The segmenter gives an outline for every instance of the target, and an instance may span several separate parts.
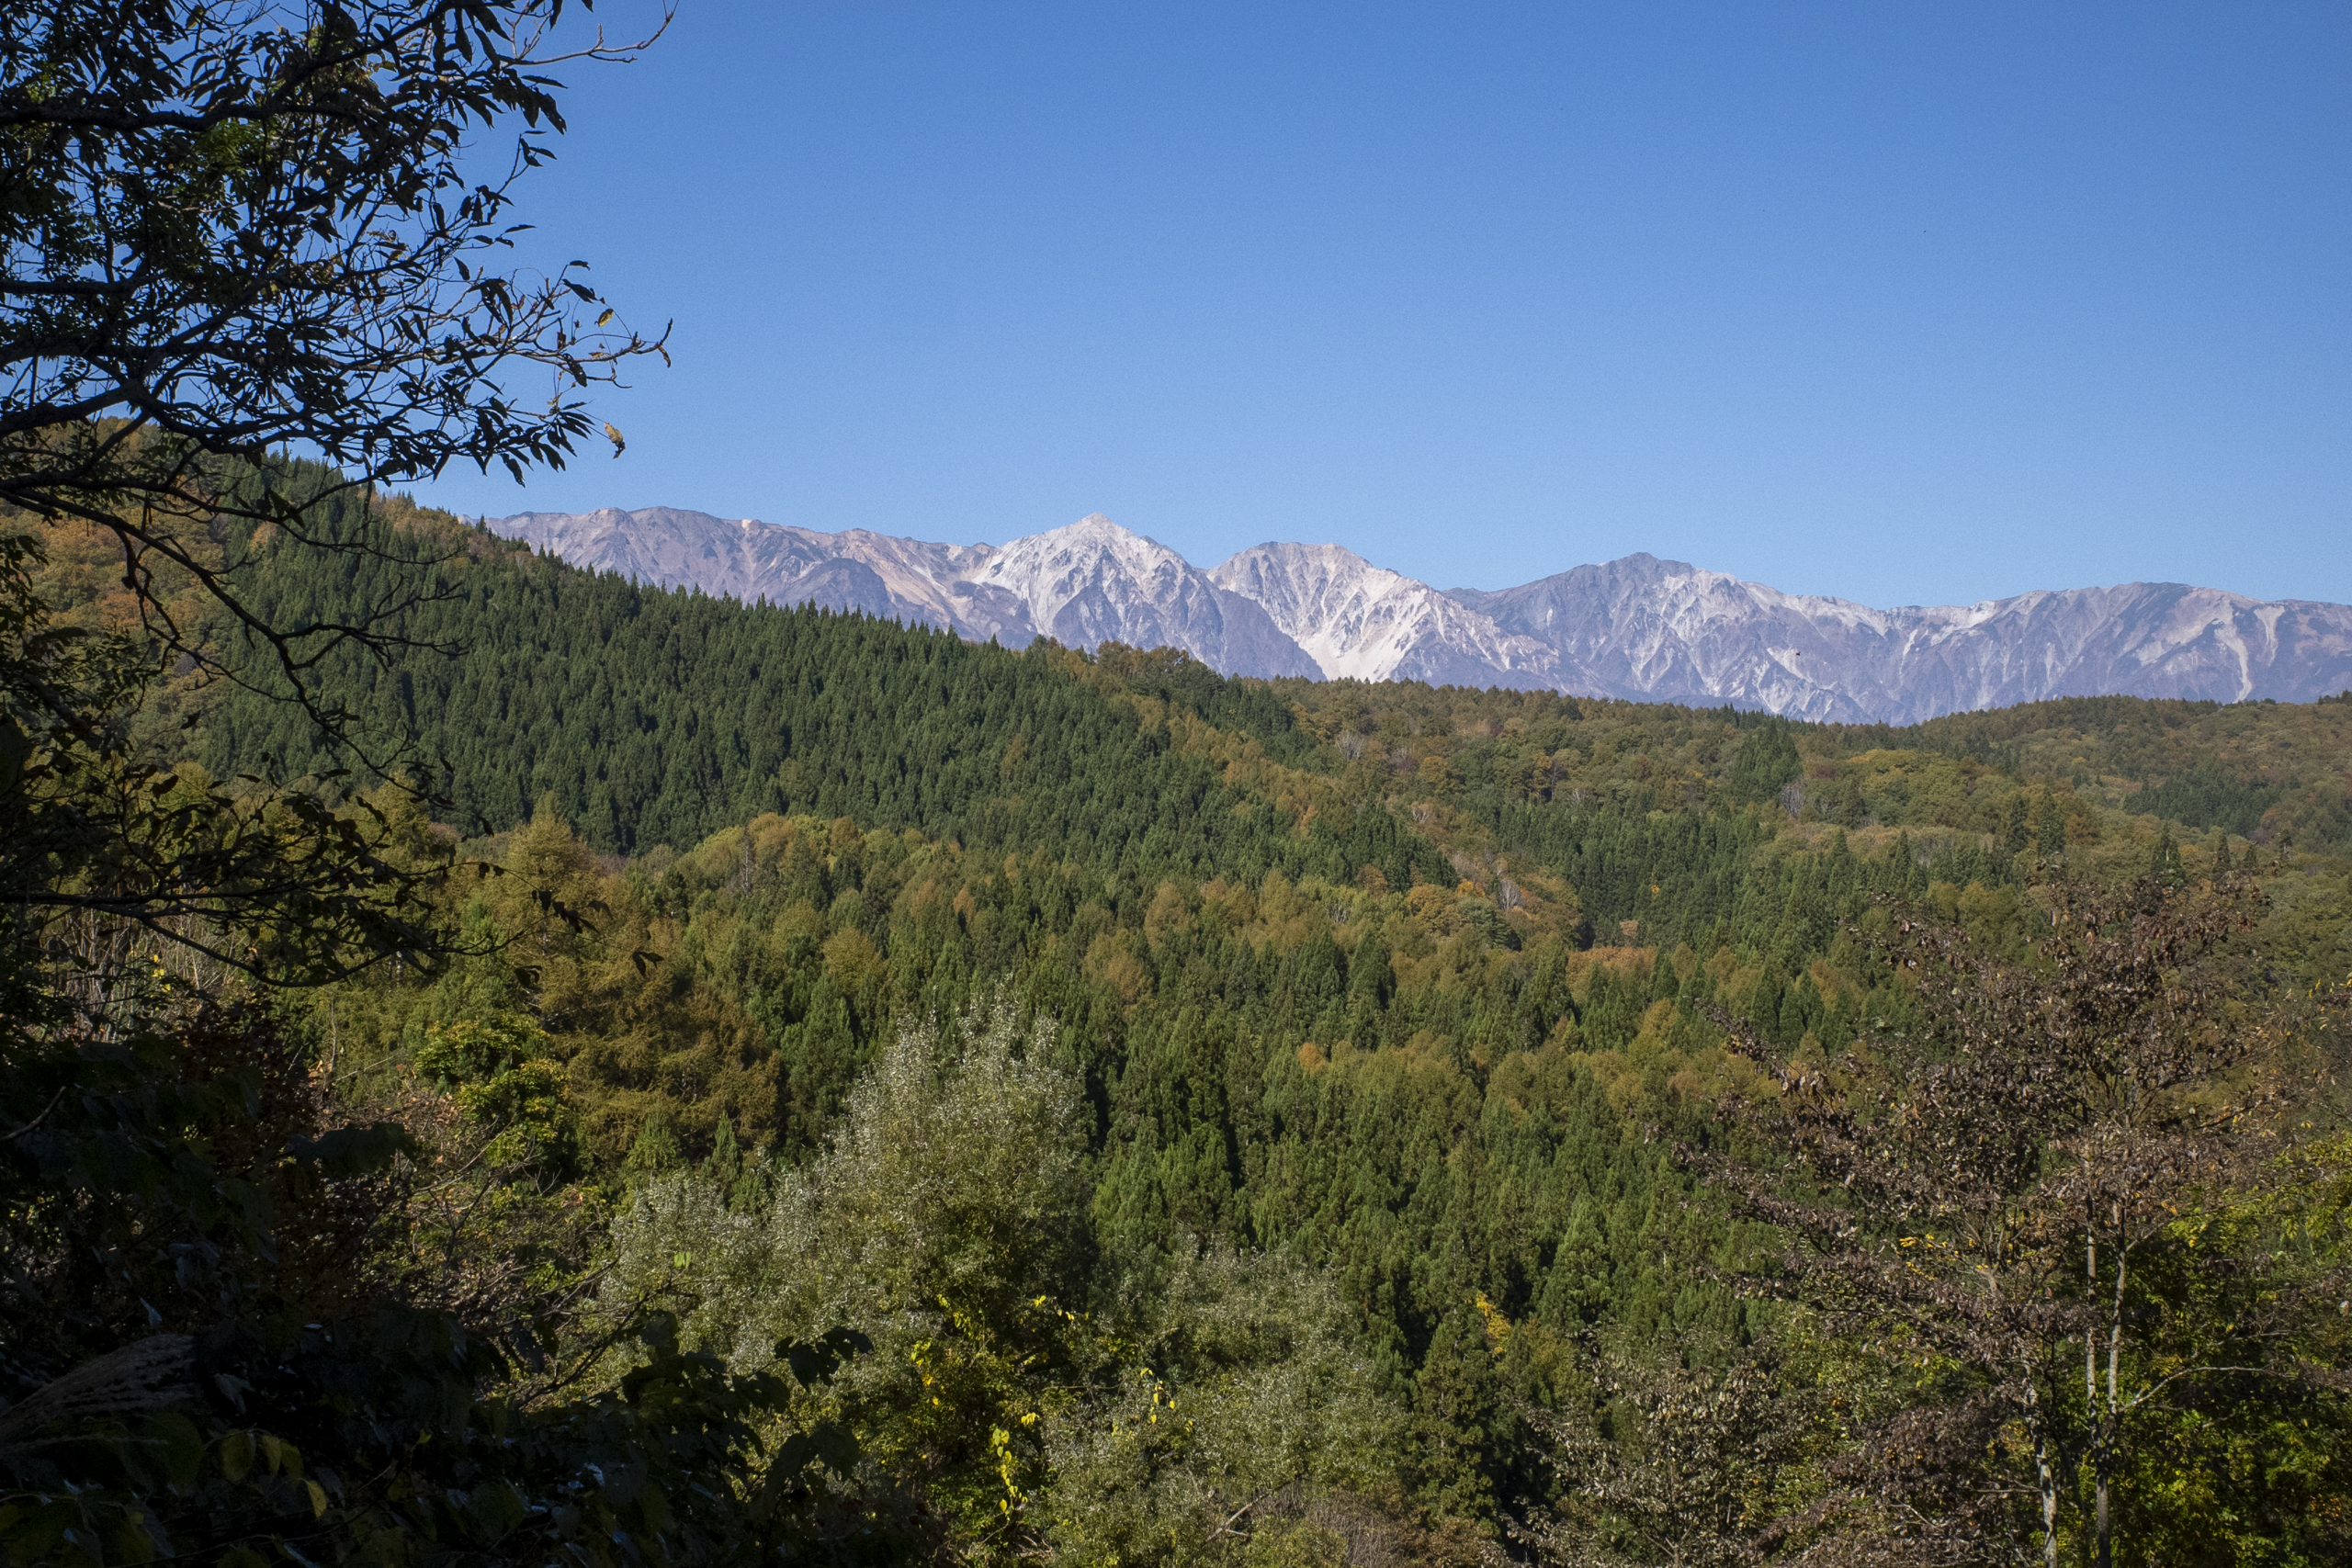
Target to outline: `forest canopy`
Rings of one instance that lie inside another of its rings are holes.
[[[668,593],[588,573],[386,497],[344,524],[413,533],[435,561],[388,659],[354,648],[318,665],[312,689],[410,746],[423,798],[384,784],[272,694],[162,671],[112,710],[125,750],[226,800],[306,798],[414,885],[415,934],[386,960],[238,1004],[311,1095],[313,1131],[386,1129],[358,1252],[425,1235],[432,1311],[470,1314],[499,1356],[461,1379],[490,1419],[636,1420],[686,1382],[728,1491],[681,1552],[956,1560],[1327,1562],[1964,1560],[2099,1550],[2135,1559],[2326,1561],[2344,1544],[2340,1320],[2346,1186],[2335,1088],[2352,869],[2289,803],[2319,800],[2347,749],[2336,706],[2203,711],[2154,703],[2022,716],[1996,740],[1952,725],[1862,734],[1738,713],[1417,686],[1230,681],[1166,650],[997,649],[869,619]],[[1800,1201],[1833,1129],[1928,1094],[1972,1052],[2005,1156],[2088,1169],[2099,1127],[2186,1172],[2115,1227],[2069,1235],[2029,1186],[1930,1224],[1902,1151],[1879,1149],[1860,1243]],[[2072,1121],[2003,1087],[2026,1060],[1984,1030],[2001,1007],[2018,1043],[2058,1027],[2076,935],[2155,952],[2158,994],[2192,987],[2209,1036],[2244,1043],[2208,1080],[2167,1077],[2188,1122]],[[2036,1327],[1938,1319],[1854,1282],[1996,1222],[2127,1261],[2120,1274],[2040,1273]],[[253,604],[332,617],[411,567],[262,553],[243,579]],[[58,623],[124,626],[103,536],[56,533],[28,578]],[[2196,821],[2197,782],[2269,754],[2296,759],[2248,834]],[[1888,1470],[1922,1422],[1984,1440]],[[2083,1369],[2112,1301],[2123,1301],[2112,1388]],[[165,952],[178,997],[243,993]],[[2246,1136],[2196,1144],[2194,1119],[2228,1110]],[[2041,1347],[2022,1384],[1986,1345]],[[153,1062],[193,1059],[173,1023]]]

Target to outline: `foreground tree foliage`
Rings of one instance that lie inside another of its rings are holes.
[[[548,273],[513,265],[514,182],[549,155],[545,138],[562,129],[550,67],[626,56],[599,35],[568,49],[563,0],[356,0],[350,5],[209,5],[188,0],[66,0],[0,12],[0,355],[9,389],[0,413],[0,502],[43,520],[79,519],[112,534],[148,632],[173,653],[229,680],[294,688],[321,652],[346,639],[376,643],[379,615],[410,591],[351,618],[266,615],[248,604],[239,578],[251,548],[417,558],[397,539],[341,530],[274,460],[291,448],[325,463],[345,492],[432,476],[455,461],[512,469],[561,464],[594,425],[571,390],[614,380],[623,365],[661,346],[618,328],[575,262]],[[252,667],[177,615],[154,585],[159,567],[199,583],[206,604],[267,656]],[[486,180],[468,137],[519,122],[522,134]],[[312,716],[348,735],[333,709],[312,705]],[[546,389],[514,387],[518,371]]]
[[[854,1430],[872,1466],[861,1484],[904,1489],[900,1510],[938,1509],[938,1531],[977,1560],[1012,1561],[1042,1554],[1125,1563],[1239,1561],[1300,1531],[1303,1503],[1377,1492],[1397,1471],[1404,1413],[1383,1395],[1329,1277],[1286,1258],[1167,1237],[1173,1253],[1121,1256],[1091,1235],[1079,1080],[1053,1064],[1055,1030],[1044,1020],[1025,1032],[1001,1005],[968,1012],[949,1030],[906,1030],[857,1085],[829,1148],[807,1167],[780,1174],[773,1196],[747,1202],[705,1173],[662,1178],[640,1189],[616,1224],[605,1304],[626,1315],[650,1300],[679,1317],[687,1342],[759,1367],[774,1340],[849,1324],[876,1348],[818,1395],[818,1409]],[[1417,1528],[1364,1502],[1396,1539]],[[634,1365],[634,1353],[620,1353],[607,1373]]]
[[[482,266],[507,240],[508,181],[544,155],[526,135],[507,180],[471,183],[458,167],[466,133],[509,118],[558,127],[543,44],[560,4],[252,6],[95,0],[0,14],[1,502],[62,540],[79,525],[110,535],[133,626],[61,626],[33,585],[44,536],[0,540],[0,1544],[12,1562],[767,1560],[808,1536],[803,1469],[854,1451],[829,1429],[796,1432],[781,1414],[797,1382],[682,1351],[658,1314],[615,1325],[644,1348],[612,1387],[582,1394],[561,1333],[600,1234],[579,1188],[560,1093],[514,1043],[447,1033],[428,1066],[460,1082],[348,1085],[285,1024],[284,995],[383,964],[413,969],[465,950],[419,916],[449,868],[402,797],[329,805],[310,792],[230,788],[134,748],[133,699],[161,680],[209,676],[292,702],[323,734],[356,737],[303,678],[322,649],[384,645],[374,609],[351,617],[256,615],[240,587],[251,550],[421,558],[367,516],[374,482],[472,463],[554,463],[591,427],[578,402],[516,400],[502,378],[521,364],[583,387],[657,345],[577,318],[600,302],[571,267],[540,280]],[[787,1357],[796,1377],[818,1382],[858,1345],[841,1337]],[[289,442],[333,466],[283,463]]]
[[[1730,1353],[1712,1346],[1611,1347],[1598,1359],[1594,1410],[1547,1414],[1537,1419],[1546,1444],[1546,1461],[1562,1482],[1563,1501],[1534,1517],[1519,1534],[1544,1562],[1576,1568],[1664,1563],[1698,1567],[1760,1562],[1822,1532],[1805,1517],[1819,1487],[1819,1470],[1806,1462],[1834,1450],[1820,1429],[1823,1403],[1789,1379],[1777,1346],[1767,1342]]]
[[[198,972],[308,986],[356,971],[394,953],[435,948],[426,893],[448,873],[448,855],[415,840],[371,803],[337,814],[307,792],[225,791],[195,767],[166,767],[134,755],[125,721],[157,671],[153,648],[136,637],[56,625],[33,580],[44,552],[36,536],[0,536],[0,902],[17,942],[40,945],[55,975],[68,969],[81,979],[58,995],[11,994],[19,1018],[103,1012],[169,949],[190,979]]]
[[[6,943],[0,953],[0,1543],[13,1562],[453,1560],[566,1552],[592,1562],[754,1558],[808,1532],[804,1466],[820,1451],[846,1465],[846,1442],[781,1424],[792,1384],[679,1350],[667,1320],[641,1313],[612,1326],[644,1347],[628,1376],[585,1398],[567,1373],[562,1326],[600,1240],[560,1086],[534,1071],[536,1028],[443,1031],[419,1066],[444,1080],[342,1084],[268,994],[454,949],[420,917],[448,858],[406,854],[397,817],[267,792],[239,797],[127,758],[119,719],[136,645],[97,643],[50,626],[27,584],[35,546],[8,540],[0,686],[6,693]],[[815,1379],[838,1359],[846,1341],[806,1370]]]
[[[1917,999],[1905,1031],[1871,1034],[1837,1063],[1781,1055],[1735,1021],[1734,1039],[1774,1073],[1777,1097],[1727,1108],[1789,1156],[1789,1168],[1700,1157],[1700,1167],[1790,1243],[1757,1284],[1916,1369],[1913,1399],[1863,1427],[1863,1440],[1832,1467],[1837,1490],[1815,1509],[1846,1528],[1808,1558],[1991,1561],[2025,1538],[2053,1566],[2070,1548],[2093,1563],[2200,1559],[2203,1519],[2162,1481],[2181,1441],[2219,1453],[2248,1417],[2342,1430],[2344,1333],[2333,1307],[2352,1282],[2341,1252],[2314,1254],[2308,1211],[2288,1193],[2314,1174],[2301,1146],[2325,1080],[2290,1050],[2290,1020],[2246,1007],[2230,985],[2223,943],[2249,925],[2255,889],[2234,881],[2178,893],[2152,879],[2109,895],[2062,887],[2030,960],[2002,964],[1952,931],[1904,917],[1881,926],[1869,945]],[[2294,1556],[2324,1557],[2350,1540],[2332,1500],[2351,1479],[2337,1463],[2240,1474],[2233,1505]],[[2301,1235],[2254,1219],[2284,1202],[2305,1218]]]

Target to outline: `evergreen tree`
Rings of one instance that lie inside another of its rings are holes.
[[[1733,799],[1756,804],[1776,798],[1783,787],[1800,777],[1803,768],[1792,734],[1785,721],[1773,717],[1749,729],[1733,761],[1726,786]]]

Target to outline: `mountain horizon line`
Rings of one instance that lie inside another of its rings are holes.
[[[1508,687],[1641,701],[1725,703],[1822,721],[1912,723],[1950,712],[2080,694],[2306,702],[2352,685],[2352,607],[2314,600],[2260,600],[2222,590],[2165,581],[2037,591],[1965,604],[1877,608],[1826,595],[1797,594],[1642,551],[1498,590],[1443,589],[1379,566],[1340,545],[1272,542],[1246,547],[1209,570],[1100,513],[1003,544],[953,545],[855,528],[833,533],[667,507],[484,517],[483,526],[577,565],[738,599],[856,610],[1018,647],[1039,636],[1089,650],[1106,641],[1180,649],[1227,674]]]

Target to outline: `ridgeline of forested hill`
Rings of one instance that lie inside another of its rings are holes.
[[[1381,1476],[1352,1481],[1435,1561],[1467,1561],[1558,1494],[1545,1412],[1596,1408],[1594,1346],[1676,1345],[1693,1366],[1717,1365],[1777,1319],[1728,1281],[1769,1238],[1691,1180],[1687,1161],[1730,1148],[1717,1105],[1771,1092],[1723,1028],[1742,1021],[1786,1059],[1834,1069],[1859,1038],[1904,1035],[1917,999],[1868,949],[1902,908],[1948,920],[1994,955],[2019,959],[2064,886],[2257,876],[2268,904],[2232,962],[2249,996],[2288,992],[2352,969],[2352,877],[2343,850],[2352,702],[2300,708],[2084,699],[1897,729],[1796,726],[1757,714],[1416,685],[1229,681],[1177,654],[985,647],[881,621],[648,590],[453,528],[455,549],[395,628],[417,646],[381,662],[346,649],[310,672],[314,697],[356,714],[370,735],[413,735],[412,766],[447,792],[440,828],[375,795],[418,845],[453,831],[503,874],[454,890],[445,918],[479,952],[438,976],[385,971],[305,1001],[305,1028],[369,1070],[414,1071],[466,1030],[544,1040],[587,1166],[621,1192],[668,1173],[743,1207],[817,1158],[902,1029],[969,1018],[995,996],[1054,1027],[1051,1053],[1082,1085],[1086,1244],[1147,1280],[1191,1257],[1193,1238],[1288,1255],[1328,1271],[1393,1417]],[[206,769],[295,779],[344,765],[298,707],[219,690],[181,694]],[[334,619],[392,595],[397,563],[356,554],[266,571],[246,589],[267,617]],[[935,1451],[988,1516],[991,1466],[1035,1477],[1074,1461],[986,1421]],[[2282,1540],[2339,1473],[2340,1456],[2245,1484]],[[2182,1454],[2246,1453],[2243,1433],[2182,1427]]]

